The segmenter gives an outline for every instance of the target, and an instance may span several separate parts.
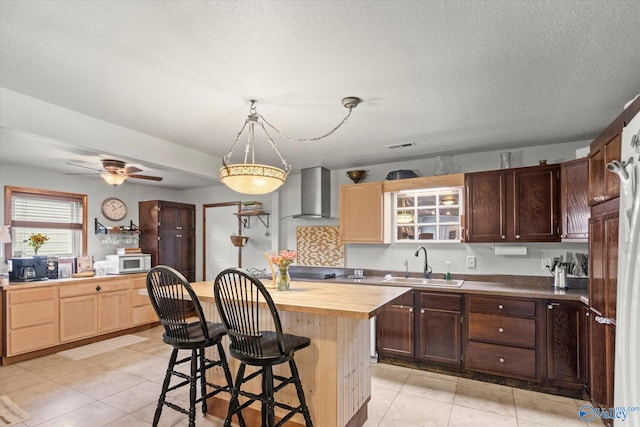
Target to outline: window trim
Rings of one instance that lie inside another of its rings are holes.
[[[74,193],[14,186],[5,186],[5,224],[13,226],[24,226],[24,221],[12,221],[11,212],[11,200],[14,195],[23,195],[29,197],[36,197],[63,200],[68,200],[73,199],[82,201],[82,223],[81,227],[77,226],[70,227],[67,225],[63,227],[56,223],[40,222],[29,222],[29,225],[36,225],[39,227],[62,228],[69,229],[82,229],[82,244],[81,252],[82,256],[87,256],[88,228],[88,197],[86,194]],[[12,242],[5,243],[4,254],[12,254]]]

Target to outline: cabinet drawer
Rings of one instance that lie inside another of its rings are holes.
[[[38,301],[42,301],[49,300],[53,301],[55,298],[55,288],[51,287],[45,288],[39,288],[16,290],[8,290],[8,305],[20,304]]]
[[[519,378],[536,379],[536,355],[535,350],[475,342],[469,342],[467,349],[465,365],[466,369],[500,375]]]
[[[52,323],[55,321],[56,313],[56,306],[55,301],[53,299],[46,301],[40,301],[24,304],[16,304],[8,306],[9,322],[8,329],[15,329],[47,323]]]
[[[148,304],[148,306],[133,307],[133,325],[137,325],[150,323],[159,321],[159,320],[152,306]]]
[[[410,291],[388,303],[387,307],[413,307],[414,305],[414,296],[412,291]]]
[[[59,287],[59,297],[62,298],[93,294],[97,292],[108,292],[113,291],[126,290],[131,288],[131,281],[128,279],[120,279],[118,280],[110,280],[104,281],[98,280],[74,284],[64,284]],[[99,286],[100,291],[96,290]]]
[[[10,356],[49,347],[57,344],[55,326],[52,322],[48,324],[40,325],[21,329],[16,331],[9,331],[7,337],[7,355]]]
[[[461,295],[445,295],[437,293],[419,292],[417,305],[422,308],[433,309],[438,310],[460,312],[461,308]]]
[[[132,306],[135,307],[143,306],[147,305],[151,306],[151,302],[146,288],[144,289],[133,289],[132,294]]]
[[[536,323],[535,319],[528,319],[486,314],[470,313],[469,320],[469,339],[494,343],[535,348],[536,338]]]
[[[536,305],[535,301],[509,299],[505,298],[483,297],[471,296],[469,299],[469,312],[482,313],[511,316],[519,316],[534,317],[536,314]]]

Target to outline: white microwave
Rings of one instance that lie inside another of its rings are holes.
[[[151,269],[151,254],[128,254],[124,255],[106,255],[107,270],[107,274],[123,274],[147,272]]]

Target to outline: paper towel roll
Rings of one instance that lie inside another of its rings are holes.
[[[500,246],[496,245],[494,248],[494,255],[509,255],[522,256],[527,255],[527,247],[523,246]]]

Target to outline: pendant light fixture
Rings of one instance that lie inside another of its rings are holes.
[[[314,141],[322,139],[332,134],[346,122],[350,116],[352,109],[363,101],[357,97],[345,97],[342,101],[343,106],[348,109],[348,113],[342,121],[329,132],[321,136],[313,138],[290,138],[268,122],[262,115],[257,112],[255,105],[256,101],[251,99],[250,113],[236,136],[230,149],[223,159],[223,165],[220,171],[221,181],[231,189],[237,192],[247,194],[266,194],[276,190],[284,183],[291,170],[291,166],[281,154],[272,138],[265,128],[265,124],[289,141]],[[266,136],[271,147],[276,153],[282,164],[282,168],[263,164],[256,163],[254,143],[256,124],[260,127]],[[248,136],[244,151],[244,162],[237,164],[229,164],[233,151],[246,128],[248,128]]]

